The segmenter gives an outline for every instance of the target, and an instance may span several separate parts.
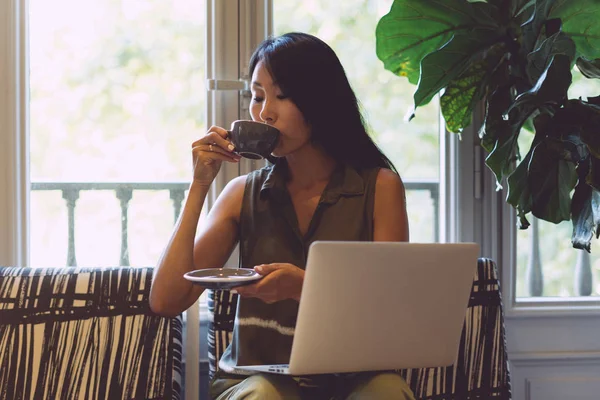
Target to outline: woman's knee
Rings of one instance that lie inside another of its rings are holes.
[[[365,379],[358,384],[347,398],[349,400],[361,400],[365,399],[374,400],[378,399],[401,400],[414,400],[414,396],[411,389],[403,378],[399,375],[395,373],[380,373]]]
[[[300,399],[298,387],[295,381],[291,378],[282,376],[257,374],[249,377],[220,395],[217,399],[222,399],[267,400]]]

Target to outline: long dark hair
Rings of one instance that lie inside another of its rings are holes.
[[[323,41],[309,34],[294,32],[266,39],[256,49],[250,60],[250,77],[261,60],[275,82],[285,95],[291,99],[301,112],[311,128],[313,142],[320,146],[338,162],[347,164],[359,170],[364,168],[379,167],[388,168],[397,172],[394,166],[368,135],[357,99],[346,76],[344,69],[334,51]]]

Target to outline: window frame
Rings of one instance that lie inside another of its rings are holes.
[[[29,91],[27,71],[28,67],[27,22],[28,9],[26,0],[7,0],[0,3],[0,27],[5,27],[0,33],[0,144],[0,205],[0,265],[29,265],[28,249],[29,245],[28,233],[29,191],[29,167],[27,162],[29,150],[29,114],[28,109]]]
[[[504,216],[498,237],[503,242],[500,246],[502,250],[502,258],[505,262],[506,267],[502,271],[501,280],[505,289],[504,290],[505,313],[507,317],[520,319],[530,317],[569,318],[579,318],[600,317],[600,297],[572,297],[561,300],[555,298],[545,298],[521,300],[517,300],[516,291],[517,267],[517,218],[515,210],[505,200],[500,204],[499,211]]]

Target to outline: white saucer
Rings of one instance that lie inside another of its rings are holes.
[[[240,286],[251,284],[263,277],[252,269],[244,268],[206,268],[208,269],[195,270],[184,274],[184,278],[194,283],[209,289],[229,289]]]

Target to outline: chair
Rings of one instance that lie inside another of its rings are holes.
[[[412,389],[416,399],[429,400],[447,400],[490,399],[507,400],[511,398],[511,388],[506,346],[503,310],[498,277],[495,263],[491,259],[479,258],[463,329],[457,362],[452,366],[448,367],[413,369],[399,371]],[[208,330],[209,376],[213,377],[218,367],[218,361],[231,340],[237,302],[237,296],[228,291],[217,290],[208,292],[208,309],[210,314]]]
[[[153,268],[116,267],[112,268],[31,268],[0,267],[0,384],[0,400],[27,399],[45,400],[98,399],[180,399],[182,372],[182,318],[165,318],[152,313],[148,301]]]

